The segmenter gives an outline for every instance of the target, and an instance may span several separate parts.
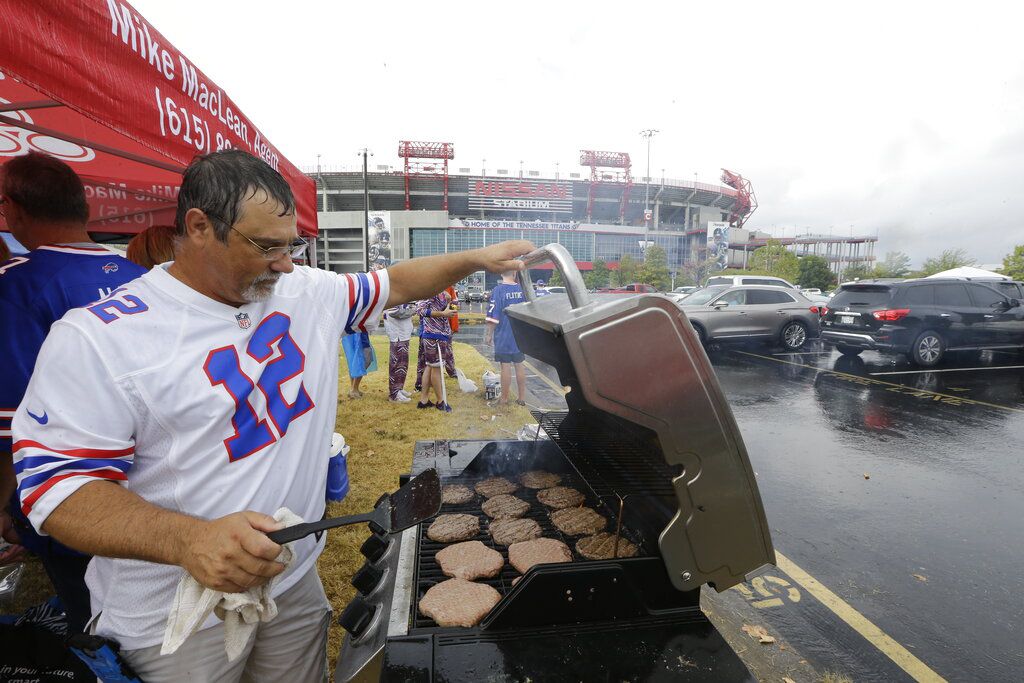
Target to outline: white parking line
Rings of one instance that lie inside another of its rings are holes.
[[[771,355],[775,356],[791,356],[814,355],[831,355],[833,351],[823,351],[819,352],[801,352],[779,353],[775,353]]]
[[[1015,365],[1011,366],[994,366],[966,368],[957,368],[933,370],[903,371],[868,373],[873,376],[892,375],[922,374],[926,373],[976,371],[1010,369],[1019,369],[1024,368],[1024,365]]]

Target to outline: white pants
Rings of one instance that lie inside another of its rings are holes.
[[[223,683],[243,682],[264,683],[319,683],[327,681],[326,654],[327,633],[332,611],[315,568],[275,600],[280,612],[272,621],[258,625],[242,656],[229,664],[224,646],[223,624],[194,633],[173,655],[160,656],[160,644],[136,650],[123,650],[122,654],[144,683],[210,682]]]

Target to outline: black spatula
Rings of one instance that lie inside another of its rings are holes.
[[[397,533],[417,524],[437,514],[441,506],[441,487],[438,475],[435,469],[429,469],[416,476],[391,495],[386,494],[372,512],[326,519],[321,521],[299,524],[269,533],[269,538],[279,544],[295,541],[310,534],[337,527],[368,521],[378,533]]]

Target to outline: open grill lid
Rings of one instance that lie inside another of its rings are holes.
[[[688,320],[676,304],[662,295],[589,297],[572,257],[561,245],[551,244],[522,258],[529,265],[551,260],[562,273],[568,295],[536,296],[526,270],[519,274],[526,302],[506,309],[519,347],[525,353],[553,366],[567,392],[568,412],[542,416],[543,427],[607,504],[621,507],[626,521],[653,530],[670,577],[678,590],[692,590],[707,582],[720,592],[743,581],[747,575],[766,564],[774,564],[775,557],[764,510],[742,438],[705,353]]]

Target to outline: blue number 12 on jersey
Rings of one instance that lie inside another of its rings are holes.
[[[260,363],[266,362],[273,354],[273,344],[277,342],[279,354],[267,364],[256,384],[242,371],[238,354],[234,346],[227,346],[210,351],[203,369],[213,386],[221,385],[235,401],[236,408],[232,421],[234,433],[224,441],[231,462],[240,460],[274,443],[285,435],[291,422],[315,406],[301,383],[295,401],[289,404],[283,395],[281,388],[284,383],[302,373],[306,358],[289,333],[290,319],[282,313],[275,312],[263,320],[253,332],[246,349],[248,355]],[[266,417],[259,417],[249,401],[250,394],[257,386],[264,396],[270,420],[276,429],[276,436]]]

